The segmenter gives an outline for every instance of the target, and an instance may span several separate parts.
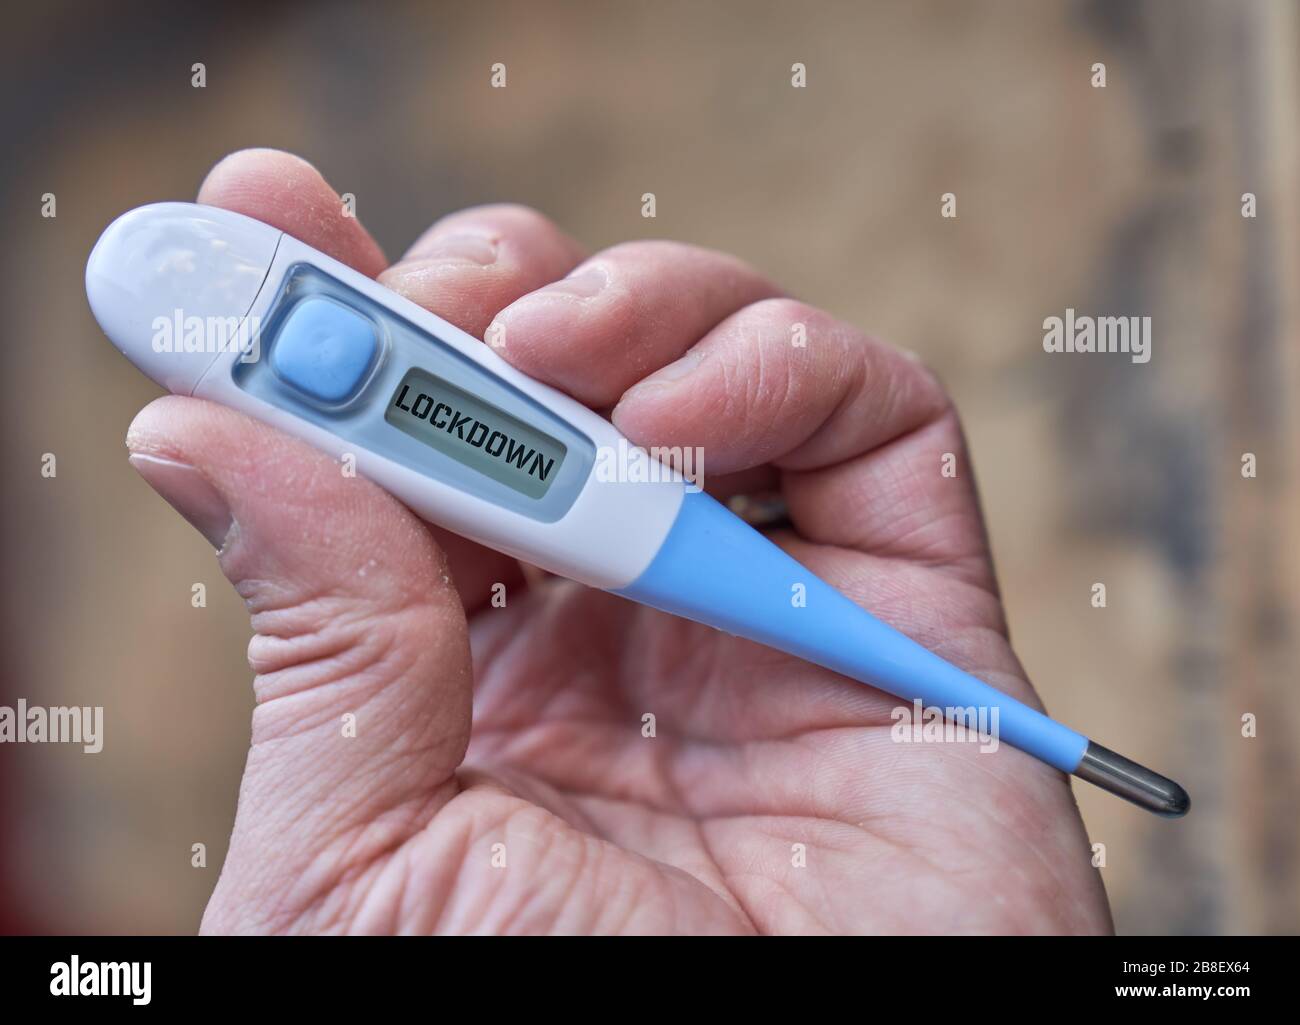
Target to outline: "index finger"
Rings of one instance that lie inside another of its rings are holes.
[[[294,154],[272,149],[246,149],[228,155],[214,166],[200,187],[197,201],[240,213],[277,228],[370,277],[376,277],[388,264],[382,249],[357,218],[346,213],[342,200],[314,166]]]
[[[986,540],[958,422],[939,381],[916,359],[815,308],[791,299],[771,299],[748,306],[716,327],[677,361],[629,389],[613,412],[615,423],[637,445],[702,449],[706,474],[731,473],[770,463],[782,472],[782,487],[793,524],[807,540],[940,565],[960,566],[961,573],[991,585]],[[944,456],[951,456],[956,473],[944,473]]]

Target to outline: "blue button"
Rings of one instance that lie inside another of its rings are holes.
[[[278,376],[293,387],[319,401],[336,404],[351,396],[361,384],[374,359],[379,344],[371,321],[337,302],[320,298],[306,298],[294,307],[280,329],[271,350],[271,365]]]

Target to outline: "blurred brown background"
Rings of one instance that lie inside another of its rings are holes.
[[[394,257],[435,217],[467,204],[506,199],[538,206],[593,249],[631,237],[666,236],[737,252],[805,298],[921,355],[945,377],[965,415],[1017,647],[1054,715],[1184,781],[1195,801],[1189,819],[1163,822],[1080,783],[1076,790],[1093,839],[1106,845],[1105,879],[1122,932],[1300,931],[1300,717],[1295,626],[1300,585],[1300,448],[1297,444],[1297,125],[1300,16],[1292,2],[626,3],[228,4],[188,12],[174,4],[44,5],[8,15],[3,41],[3,307],[4,655],[1,703],[105,705],[106,749],[93,757],[65,745],[0,746],[0,866],[4,929],[84,932],[193,931],[219,869],[233,813],[251,709],[245,615],[204,543],[129,470],[122,441],[130,417],[158,391],[104,342],[84,302],[83,263],[97,234],[117,213],[150,200],[191,198],[207,169],[227,151],[256,144],[292,150],[315,162]],[[1065,311],[1153,316],[1153,361],[1043,354],[1042,320]],[[508,88],[489,88],[491,64],[507,64]],[[640,196],[657,194],[658,219],[641,219]],[[192,583],[208,584],[208,608],[190,607]],[[957,194],[958,218],[939,217],[943,192]],[[793,62],[807,64],[808,88],[790,88]],[[1093,582],[1107,584],[1108,608],[1091,607]],[[1241,217],[1242,193],[1257,195],[1258,218]],[[1257,454],[1259,477],[1242,479],[1244,452]],[[208,845],[207,869],[190,867],[195,842]],[[193,62],[207,65],[207,88],[191,87]],[[1107,88],[1090,86],[1094,62],[1106,63]],[[57,195],[57,218],[41,217],[42,194]],[[40,475],[45,452],[57,454],[57,478]],[[1245,713],[1257,716],[1258,737],[1240,736]]]

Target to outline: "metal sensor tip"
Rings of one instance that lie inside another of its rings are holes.
[[[1180,817],[1189,810],[1190,797],[1179,784],[1144,767],[1090,740],[1086,750],[1074,774],[1078,777],[1126,799],[1145,809],[1166,817]]]

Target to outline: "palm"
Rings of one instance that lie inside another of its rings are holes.
[[[480,611],[473,624],[477,676],[474,733],[466,765],[492,775],[547,811],[530,842],[584,847],[586,833],[629,853],[607,855],[607,873],[625,873],[631,886],[655,874],[658,899],[641,903],[628,927],[774,931],[1097,930],[1108,926],[1102,902],[1062,897],[1097,891],[1084,840],[1068,812],[1072,799],[1063,778],[1015,751],[982,757],[969,745],[919,745],[902,751],[891,739],[889,711],[898,701],[776,651],[557,579],[506,608]],[[853,554],[825,552],[885,594],[904,582],[916,604],[894,625],[915,636],[947,635],[945,656],[984,673],[1007,690],[1027,691],[1002,632],[1000,606],[993,595],[972,602],[971,586],[940,571]],[[607,877],[561,891],[549,913],[567,918],[600,915]],[[510,861],[509,870],[529,871],[523,858]],[[954,610],[941,624],[932,609]],[[553,871],[549,857],[536,871]]]

